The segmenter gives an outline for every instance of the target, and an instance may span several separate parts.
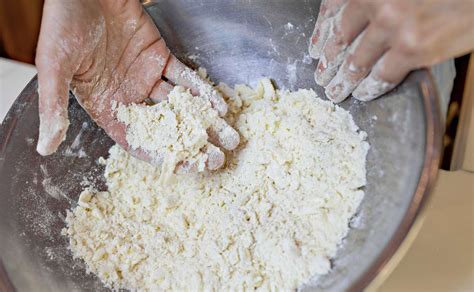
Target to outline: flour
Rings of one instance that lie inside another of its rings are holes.
[[[180,74],[181,78],[185,79],[189,81],[193,87],[198,89],[200,97],[211,102],[213,108],[220,114],[218,115],[224,116],[227,112],[227,105],[221,97],[209,82],[203,82],[203,75],[207,75],[206,69],[200,68],[197,73],[186,66]]]
[[[292,31],[294,29],[294,25],[290,22],[288,22],[288,23],[284,25],[285,30],[288,32]]]
[[[369,147],[364,132],[359,131],[348,112],[332,103],[319,99],[313,90],[301,90],[293,92],[275,90],[268,78],[264,80],[254,89],[239,84],[234,90],[225,85],[218,85],[229,105],[229,121],[242,135],[242,144],[230,154],[225,168],[217,172],[194,173],[180,177],[175,184],[163,185],[159,183],[161,170],[134,158],[116,145],[111,148],[105,171],[108,191],[84,190],[75,209],[68,213],[64,232],[69,238],[73,255],[84,260],[90,272],[95,273],[108,287],[147,291],[168,290],[172,291],[289,290],[296,288],[313,276],[327,273],[330,269],[330,259],[336,255],[339,244],[349,230],[349,223],[364,196],[362,188],[366,182],[365,158]],[[186,99],[186,91],[180,90],[174,93]],[[154,145],[151,149],[159,149],[162,145]]]
[[[289,83],[290,86],[292,87],[296,85],[297,77],[298,60],[296,60],[292,63],[291,64],[289,59],[288,61],[288,65],[286,67],[287,76]]]
[[[72,203],[72,200],[62,191],[60,187],[52,182],[52,178],[49,173],[45,165],[41,164],[40,166],[40,170],[43,177],[42,184],[45,193],[52,197],[56,199],[60,199],[61,197]]]
[[[149,153],[154,157],[158,157],[156,163],[162,165],[160,181],[166,182],[171,179],[178,163],[184,161],[198,164],[198,171],[204,171],[207,154],[200,151],[209,144],[207,130],[219,117],[217,112],[211,106],[210,101],[200,97],[196,97],[182,87],[175,87],[169,95],[167,100],[151,106],[136,104],[125,105],[119,104],[117,110],[117,119],[127,125],[126,139],[132,150],[140,149]]]
[[[87,128],[89,123],[85,122],[82,125],[81,129],[74,139],[73,142],[70,146],[67,146],[63,152],[63,155],[67,157],[73,157],[84,158],[88,157],[83,147],[82,146],[82,141],[81,139],[84,132]]]

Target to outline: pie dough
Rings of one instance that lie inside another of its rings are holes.
[[[195,291],[292,290],[309,280],[312,276],[326,274],[330,269],[330,259],[336,255],[339,245],[349,230],[349,223],[364,196],[363,188],[366,183],[366,156],[369,148],[365,132],[360,131],[347,111],[330,102],[320,99],[314,91],[302,89],[295,92],[275,90],[269,79],[263,79],[255,89],[241,84],[234,89],[222,84],[217,87],[226,98],[229,105],[228,121],[241,135],[241,145],[227,155],[226,167],[216,172],[203,172],[180,176],[173,184],[160,184],[161,170],[134,158],[118,146],[112,146],[108,159],[102,160],[106,166],[105,174],[108,190],[103,192],[87,189],[81,195],[77,207],[67,214],[67,228],[63,231],[69,237],[70,247],[75,257],[84,260],[89,271],[95,274],[109,287],[145,291]],[[183,89],[175,94],[186,94]]]

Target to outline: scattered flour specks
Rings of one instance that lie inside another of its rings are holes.
[[[295,289],[313,276],[327,273],[330,269],[330,259],[336,255],[338,245],[348,232],[350,222],[364,195],[362,188],[366,183],[365,159],[369,146],[364,132],[360,131],[347,111],[329,102],[319,99],[313,90],[301,90],[293,92],[275,90],[266,78],[255,90],[240,84],[233,90],[223,84],[219,87],[228,98],[230,120],[242,136],[242,143],[230,156],[224,170],[182,176],[175,184],[163,185],[158,182],[161,170],[134,158],[117,146],[111,147],[105,170],[108,191],[101,192],[86,190],[81,194],[78,206],[67,215],[67,228],[63,232],[69,236],[71,249],[75,257],[84,259],[89,271],[95,273],[108,287],[147,291],[170,291],[287,290]]]
[[[295,86],[297,80],[297,76],[298,60],[296,60],[292,63],[288,62],[288,64],[286,68],[288,81],[291,87]]]
[[[308,54],[304,54],[302,61],[302,63],[307,64],[311,64],[313,62],[311,56]]]
[[[294,25],[290,22],[288,22],[288,23],[284,25],[285,30],[288,31],[292,31],[294,29]]]

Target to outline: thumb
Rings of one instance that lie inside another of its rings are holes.
[[[40,122],[38,143],[36,148],[38,153],[44,156],[49,155],[55,152],[62,141],[64,141],[69,124],[68,113],[68,99],[69,85],[71,78],[67,76],[62,72],[53,68],[37,64],[38,68],[39,116]]]

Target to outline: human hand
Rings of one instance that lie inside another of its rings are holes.
[[[361,101],[371,100],[389,91],[402,81],[411,70],[433,65],[449,58],[459,56],[474,49],[474,0],[323,0],[309,49],[312,57],[319,60],[315,75],[316,82],[325,88],[327,97],[334,102],[341,102],[351,94]]]
[[[133,155],[148,162],[154,161],[154,157],[141,149],[132,150],[126,140],[126,126],[117,121],[112,106],[114,102],[126,104],[143,102],[147,98],[157,101],[163,100],[174,87],[171,83],[190,88],[193,94],[204,94],[222,118],[227,112],[227,105],[221,95],[209,84],[171,54],[154,23],[144,10],[139,1],[115,0],[100,0],[70,1],[46,0],[37,51],[36,63],[38,71],[40,128],[37,150],[42,155],[52,154],[65,138],[69,123],[67,110],[69,89],[71,88],[77,100],[99,126],[103,128],[112,139]],[[223,120],[218,120],[210,131],[214,143],[229,150],[233,149],[239,144],[239,134]],[[214,169],[221,167],[224,162],[224,153],[217,147],[211,147],[214,153],[208,153],[207,168]]]

